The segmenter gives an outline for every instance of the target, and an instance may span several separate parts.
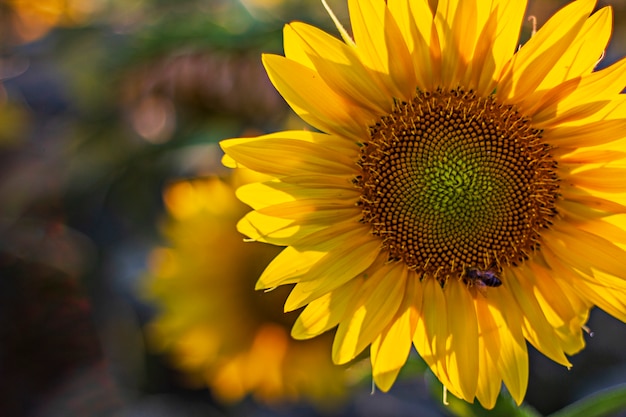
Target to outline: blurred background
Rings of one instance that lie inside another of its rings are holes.
[[[441,387],[414,354],[390,393],[372,393],[367,356],[341,368],[330,365],[331,333],[310,342],[295,342],[288,337],[293,315],[281,314],[288,287],[268,294],[253,292],[254,281],[278,249],[269,246],[243,242],[234,225],[247,209],[235,200],[233,188],[255,178],[249,173],[233,175],[220,165],[219,139],[255,135],[288,128],[303,128],[268,81],[260,62],[261,52],[282,53],[282,25],[298,19],[336,33],[319,0],[0,0],[0,416],[363,416],[434,416],[471,415],[462,405],[442,406]],[[575,366],[569,371],[531,350],[530,380],[526,404],[544,415],[589,394],[626,381],[626,325],[594,309],[588,324],[594,334],[584,351],[570,359]],[[601,68],[626,55],[626,0],[600,1],[615,8],[615,30]],[[566,1],[531,0],[528,12],[541,24]],[[347,27],[347,7],[343,0],[327,1]],[[492,415],[505,415],[512,404],[504,395]],[[531,23],[524,23],[523,38],[529,37]]]

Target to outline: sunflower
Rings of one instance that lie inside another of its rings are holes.
[[[332,341],[331,334],[317,340],[299,341],[289,338],[289,331],[297,315],[284,315],[281,306],[288,294],[288,287],[267,297],[254,291],[254,283],[265,264],[279,251],[275,247],[245,242],[235,228],[236,221],[246,212],[246,206],[236,200],[232,183],[242,182],[242,174],[229,181],[212,178],[176,182],[167,188],[164,195],[170,217],[163,228],[170,247],[155,248],[151,257],[151,267],[145,281],[146,294],[160,309],[160,313],[148,328],[149,341],[156,350],[169,353],[175,367],[181,370],[190,385],[210,387],[217,398],[225,402],[235,402],[250,394],[265,402],[306,398],[312,401],[338,399],[344,391],[344,370],[332,364],[329,351]]]
[[[293,22],[284,28],[284,56],[266,55],[262,59],[272,82],[295,112],[318,131],[286,131],[253,138],[230,139],[222,142],[227,167],[243,166],[274,178],[240,188],[237,196],[254,209],[239,222],[239,230],[255,241],[287,246],[268,266],[257,283],[258,290],[296,283],[285,304],[286,312],[306,306],[291,331],[296,339],[310,339],[338,325],[331,354],[335,363],[345,364],[369,346],[374,381],[383,392],[391,388],[413,345],[444,386],[457,397],[492,408],[503,383],[519,405],[523,401],[528,381],[528,342],[551,359],[570,368],[568,356],[584,348],[583,328],[593,304],[626,321],[626,236],[624,219],[626,196],[626,98],[623,94],[626,59],[599,71],[595,70],[612,33],[612,11],[609,6],[594,12],[596,1],[578,0],[561,9],[522,46],[518,46],[526,1],[348,0],[353,39],[330,11],[344,41],[306,24]]]
[[[59,26],[73,26],[82,24],[98,9],[98,5],[93,2],[74,0],[8,0],[2,2],[4,18],[9,18],[2,23],[9,28],[7,37],[19,43],[33,41],[44,36],[53,28]]]

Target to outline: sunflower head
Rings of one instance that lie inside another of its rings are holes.
[[[625,321],[626,265],[624,218],[626,211],[625,159],[626,106],[623,94],[626,59],[599,71],[594,70],[610,38],[612,13],[609,6],[596,11],[594,0],[576,0],[555,14],[521,47],[519,37],[526,1],[348,0],[352,35],[336,21],[342,41],[302,22],[285,26],[285,56],[266,55],[262,58],[271,81],[295,112],[318,131],[285,131],[259,137],[222,141],[227,167],[245,167],[267,175],[272,179],[240,188],[237,195],[254,209],[239,224],[239,230],[255,240],[288,247],[268,265],[256,285],[261,289],[296,283],[285,304],[287,312],[306,306],[291,331],[297,339],[311,338],[337,326],[333,347],[333,361],[344,364],[369,346],[374,380],[383,391],[391,388],[413,345],[448,390],[460,398],[493,407],[503,382],[519,404],[523,400],[528,380],[527,342],[562,365],[571,366],[567,357],[585,346],[582,329],[593,304]]]
[[[148,328],[152,347],[169,353],[175,365],[182,370],[191,384],[209,386],[219,399],[229,402],[237,401],[250,393],[262,401],[294,400],[302,397],[315,400],[338,398],[343,394],[343,369],[333,366],[328,351],[331,340],[329,336],[309,341],[296,341],[289,338],[289,330],[296,318],[294,314],[284,315],[281,306],[288,293],[288,288],[281,288],[268,294],[255,293],[254,284],[262,265],[278,253],[278,248],[243,241],[243,237],[235,230],[236,222],[246,208],[235,198],[233,184],[241,185],[251,175],[241,172],[228,180],[212,178],[176,182],[167,188],[164,195],[169,217],[162,228],[169,245],[155,249],[152,254],[150,271],[146,279],[147,296],[160,308],[160,313]]]
[[[355,185],[362,191],[358,204],[362,209],[364,222],[371,224],[372,234],[380,237],[389,261],[401,261],[419,274],[435,277],[442,285],[449,279],[459,279],[471,268],[503,270],[503,266],[518,265],[528,258],[539,244],[541,231],[549,226],[556,213],[555,204],[558,194],[558,179],[549,146],[541,140],[541,131],[533,128],[530,122],[511,105],[501,105],[491,96],[484,98],[458,88],[451,91],[417,92],[411,101],[397,103],[391,113],[371,127],[369,140],[364,142],[358,164],[362,173],[355,178]]]

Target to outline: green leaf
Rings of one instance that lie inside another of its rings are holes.
[[[621,384],[610,388],[596,392],[580,400],[569,405],[547,417],[607,417],[611,416],[615,413],[626,409],[626,384]]]

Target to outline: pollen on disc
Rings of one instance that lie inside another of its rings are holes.
[[[379,120],[370,130],[370,138],[363,145],[359,162],[361,173],[354,181],[362,193],[359,203],[362,209],[363,221],[371,224],[373,234],[380,237],[391,261],[403,261],[411,269],[438,277],[461,276],[467,267],[485,268],[519,264],[539,246],[541,232],[550,225],[556,211],[554,204],[558,194],[558,180],[555,161],[550,154],[550,147],[542,142],[541,131],[533,128],[530,122],[512,106],[499,104],[493,97],[478,97],[472,91],[457,90],[418,92],[411,101],[397,103],[393,111]]]

